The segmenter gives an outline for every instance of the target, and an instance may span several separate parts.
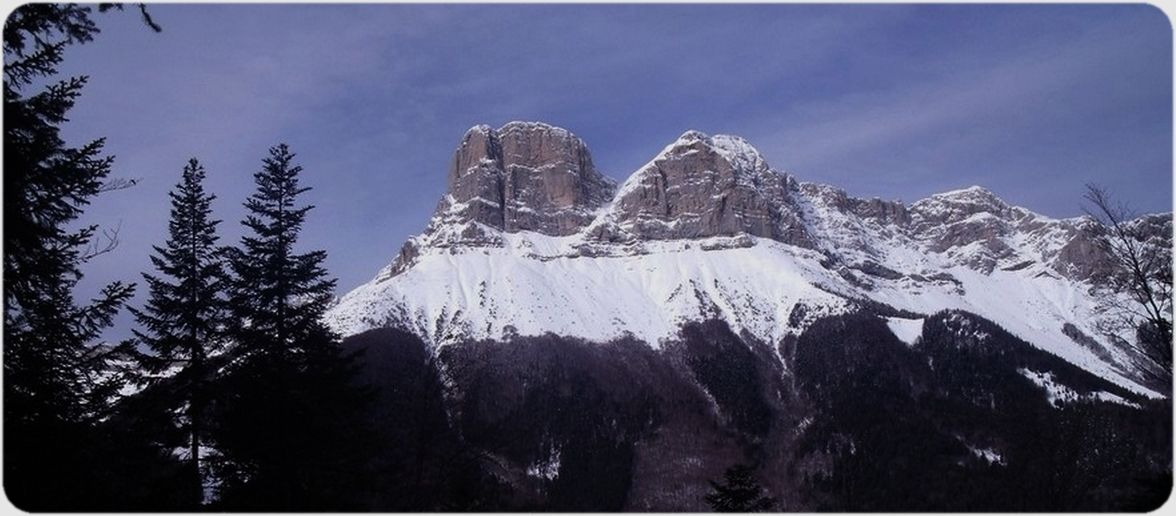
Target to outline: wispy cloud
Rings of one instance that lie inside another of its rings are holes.
[[[1171,86],[1155,80],[1171,71],[1171,65],[1139,51],[1155,44],[1155,34],[1138,30],[1137,19],[1120,19],[1097,25],[1070,38],[1030,41],[1002,59],[987,61],[984,66],[972,66],[972,60],[946,52],[937,59],[959,59],[958,65],[935,63],[948,71],[931,80],[898,83],[895,87],[853,92],[808,103],[791,111],[784,120],[767,115],[756,137],[769,155],[797,173],[871,193],[884,192],[929,193],[948,184],[994,183],[1007,190],[1038,186],[1015,177],[1002,177],[999,167],[1014,159],[1030,163],[1038,175],[1058,174],[1071,163],[1067,160],[1049,160],[1060,146],[1072,147],[1072,142],[1105,146],[1100,150],[1105,157],[1123,158],[1122,145],[1137,150],[1116,125],[1125,114],[1155,110],[1158,137],[1138,132],[1148,127],[1132,127],[1131,141],[1144,138],[1152,153],[1164,154],[1163,134],[1171,135],[1170,100],[1155,93]],[[1150,77],[1132,77],[1131,71],[1159,66]],[[1088,167],[1105,165],[1099,157],[1084,156]],[[1073,179],[1074,170],[1065,170],[1077,189],[1083,182]],[[1118,164],[1125,169],[1135,166],[1128,160]],[[1085,127],[1073,127],[1068,124],[1089,124]]]

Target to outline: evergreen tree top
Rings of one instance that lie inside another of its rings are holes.
[[[717,512],[762,512],[772,510],[776,499],[763,495],[763,490],[754,476],[754,469],[747,465],[740,464],[728,468],[724,474],[724,482],[721,484],[711,481],[713,491],[705,497],[705,501]]]
[[[189,160],[182,173],[181,180],[169,194],[171,201],[168,238],[162,246],[153,246],[155,253],[150,258],[160,276],[144,273],[143,277],[149,287],[149,297],[142,311],[131,309],[144,331],[135,331],[136,336],[152,349],[154,356],[148,361],[149,369],[160,370],[178,361],[190,364],[199,363],[206,355],[220,348],[219,328],[223,323],[225,281],[216,228],[220,221],[212,219],[211,202],[216,196],[204,192],[205,170],[194,157]]]
[[[314,205],[299,205],[297,197],[311,188],[299,186],[299,174],[304,170],[293,161],[295,156],[284,143],[271,148],[260,169],[254,176],[257,189],[244,203],[248,213],[242,223],[252,232],[242,237],[240,247],[231,251],[229,262],[234,273],[233,300],[236,320],[240,322],[242,339],[253,342],[257,352],[282,354],[297,349],[313,340],[310,336],[330,334],[320,320],[333,294],[335,281],[328,278],[323,263],[326,257],[325,251],[318,250],[296,255],[294,248],[306,214]]]

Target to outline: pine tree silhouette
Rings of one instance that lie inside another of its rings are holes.
[[[84,305],[75,304],[72,291],[81,277],[80,265],[92,257],[113,248],[113,236],[105,246],[96,244],[97,226],[69,229],[93,197],[112,187],[108,181],[113,158],[104,155],[102,138],[76,148],[66,145],[59,132],[86,82],[86,77],[74,77],[51,83],[39,91],[28,92],[38,81],[54,77],[68,44],[89,42],[99,30],[89,17],[90,8],[69,4],[27,4],[13,11],[4,27],[4,226],[4,355],[5,489],[13,502],[29,510],[65,509],[85,504],[85,493],[94,490],[92,454],[93,425],[108,413],[112,397],[121,385],[121,375],[111,373],[109,359],[127,346],[93,346],[93,342],[133,292],[133,285],[115,282],[103,288],[97,298]]]
[[[754,477],[752,467],[745,465],[736,465],[727,469],[724,475],[724,482],[721,484],[711,481],[713,491],[704,498],[715,512],[762,512],[772,510],[776,502],[774,498],[763,496],[762,488]]]
[[[299,185],[298,176],[303,167],[293,164],[294,156],[284,143],[270,149],[262,170],[254,176],[257,190],[245,203],[248,214],[242,223],[253,233],[242,238],[240,248],[229,250],[229,263],[234,276],[232,304],[235,320],[246,322],[237,328],[241,353],[252,356],[266,356],[274,360],[287,360],[289,355],[307,352],[310,347],[320,345],[312,336],[326,337],[326,330],[320,320],[331,299],[335,281],[327,278],[322,264],[327,252],[319,250],[297,255],[293,250],[306,215],[314,206],[297,206],[297,197],[310,189]]]
[[[361,501],[362,468],[365,461],[363,412],[369,399],[366,392],[352,385],[356,365],[342,351],[337,337],[321,322],[334,286],[322,265],[326,257],[324,250],[298,254],[293,251],[306,214],[314,206],[299,206],[297,197],[309,189],[299,186],[298,175],[303,169],[293,163],[294,156],[284,144],[271,148],[261,171],[255,174],[256,191],[245,203],[248,213],[243,224],[252,231],[241,240],[241,247],[227,251],[231,271],[230,308],[232,316],[233,360],[218,388],[221,400],[216,441],[225,458],[219,474],[224,484],[222,507],[228,509],[306,510],[344,510]]]
[[[168,383],[168,394],[161,409],[168,414],[183,413],[181,425],[187,437],[190,469],[190,493],[187,502],[197,507],[203,500],[200,448],[204,432],[205,407],[208,401],[210,376],[213,372],[208,363],[209,356],[221,350],[224,344],[225,307],[225,277],[216,229],[220,221],[212,219],[211,203],[216,196],[204,192],[205,170],[196,159],[191,159],[183,170],[181,182],[170,192],[171,206],[168,238],[162,247],[156,245],[151,260],[160,277],[145,273],[143,277],[148,286],[149,296],[142,310],[131,309],[144,331],[133,332],[152,352],[141,355],[140,362],[149,374]],[[158,375],[174,367],[170,374]]]

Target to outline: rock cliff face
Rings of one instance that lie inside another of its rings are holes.
[[[616,183],[596,170],[589,151],[584,142],[567,130],[542,123],[515,121],[496,129],[486,125],[478,125],[468,130],[456,149],[447,174],[447,193],[439,202],[434,214],[424,232],[405,243],[394,260],[377,275],[377,281],[383,281],[404,271],[413,264],[422,247],[442,248],[463,247],[496,247],[504,245],[499,233],[533,232],[549,236],[565,236],[579,232],[595,218],[597,212],[611,199],[616,188]]]
[[[450,217],[450,221],[470,221],[508,232],[531,231],[553,236],[562,236],[577,232],[591,221],[596,210],[611,199],[615,184],[595,169],[588,149],[580,139],[566,130],[539,123],[511,122],[496,130],[486,126],[476,126],[468,131],[455,153],[448,175],[448,194],[441,202],[437,211]]]
[[[936,195],[913,203],[911,207],[912,219],[909,230],[914,237],[924,242],[928,250],[935,253],[954,253],[962,255],[962,260],[972,268],[983,271],[991,271],[996,264],[1012,255],[1014,251],[1003,238],[1015,231],[1013,209],[987,190],[977,186],[965,189]]]
[[[696,131],[688,131],[624,183],[615,200],[609,223],[613,225],[598,232],[601,237],[614,238],[617,231],[637,238],[663,240],[748,234],[804,247],[813,247],[792,197],[796,182],[787,175],[771,169],[759,153],[741,138],[723,135],[710,137]]]

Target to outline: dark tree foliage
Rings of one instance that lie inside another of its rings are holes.
[[[812,477],[808,491],[819,509],[845,511],[912,510],[951,510],[959,497],[951,491],[964,481],[956,460],[969,452],[963,445],[937,432],[926,408],[920,406],[915,393],[925,390],[927,365],[888,331],[885,324],[875,316],[863,313],[820,319],[800,337],[796,350],[795,367],[798,387],[813,406],[812,422],[800,443],[799,454],[825,457],[830,466]]]
[[[920,340],[909,348],[890,334],[881,320],[867,314],[851,314],[819,320],[800,337],[796,352],[797,385],[814,406],[813,420],[801,440],[797,459],[827,463],[828,467],[809,474],[806,490],[819,510],[975,511],[1130,510],[1153,508],[1165,498],[1171,482],[1170,403],[1139,396],[1013,337],[994,323],[964,312],[948,311],[926,318]],[[1024,375],[1026,371],[1043,374],[1075,391],[1078,399],[1050,402],[1044,390]],[[1098,400],[1095,393],[1109,393],[1139,406],[1135,407]]]
[[[301,168],[293,163],[294,156],[284,144],[271,148],[261,171],[254,174],[257,190],[245,203],[248,213],[243,223],[251,232],[241,239],[241,247],[227,251],[232,277],[230,292],[232,359],[218,384],[216,419],[213,438],[223,456],[213,464],[223,484],[219,508],[258,510],[342,510],[358,506],[371,476],[362,469],[369,449],[364,413],[370,396],[354,385],[356,366],[352,357],[343,353],[337,337],[321,322],[334,286],[323,267],[325,251],[297,254],[293,251],[306,214],[313,206],[299,206],[298,196],[308,190],[297,181]]]
[[[360,381],[375,391],[370,418],[376,437],[368,455],[373,491],[363,502],[364,509],[382,511],[461,511],[503,509],[500,487],[478,460],[477,453],[465,444],[447,417],[440,367],[430,347],[413,334],[385,327],[349,337],[342,343],[347,350],[363,353]]]
[[[509,497],[490,507],[500,510],[622,511],[631,490],[636,443],[647,436],[660,422],[658,397],[667,397],[662,390],[684,387],[665,362],[646,345],[635,341],[592,343],[548,334],[535,337],[517,337],[507,342],[480,342],[442,348],[440,359],[454,388],[448,395],[460,434],[467,445],[523,467],[522,480],[511,483]],[[488,465],[495,475],[503,476],[501,463]]]
[[[215,196],[204,191],[205,170],[196,159],[191,159],[183,170],[181,182],[170,192],[171,206],[168,238],[162,247],[156,246],[151,261],[161,276],[142,274],[149,288],[149,296],[142,310],[131,309],[143,330],[134,333],[151,351],[140,356],[140,362],[150,378],[171,368],[169,375],[153,377],[166,378],[170,394],[156,410],[177,415],[179,425],[187,436],[190,488],[185,501],[197,507],[203,498],[200,449],[205,427],[204,409],[208,401],[210,377],[214,371],[208,365],[208,355],[219,352],[224,343],[225,309],[225,278],[216,230],[219,220],[213,220],[211,204]]]
[[[113,187],[107,180],[113,157],[104,156],[102,138],[79,147],[68,147],[59,134],[86,81],[86,76],[53,81],[67,45],[89,42],[98,31],[89,8],[70,4],[27,4],[13,11],[4,28],[4,247],[4,356],[5,486],[12,501],[25,509],[64,509],[90,507],[99,502],[102,471],[94,462],[105,448],[94,427],[111,413],[111,400],[121,384],[121,375],[110,373],[109,360],[126,346],[96,347],[91,344],[133,292],[133,285],[114,283],[106,286],[95,300],[79,306],[71,295],[82,275],[80,266],[90,258],[113,248],[114,239],[104,246],[96,243],[96,226],[69,229],[94,196]],[[42,80],[49,85],[34,88]]]
[[[924,339],[915,347],[935,365],[932,380],[939,390],[935,410],[944,417],[939,424],[967,430],[970,440],[997,444],[1004,454],[1004,466],[993,469],[992,481],[1005,496],[984,505],[1019,510],[1124,510],[1155,506],[1168,492],[1155,487],[1171,480],[1171,407],[1167,400],[1150,400],[1092,374],[1012,336],[996,324],[966,312],[948,311],[933,315],[924,325]],[[1022,375],[1022,370],[1045,374],[1086,399],[1047,401],[1043,389]],[[1134,407],[1089,399],[1093,393],[1110,393],[1138,406]]]
[[[759,368],[764,362],[745,341],[731,331],[725,322],[712,320],[699,323],[687,324],[681,331],[683,352],[685,360],[699,383],[713,398],[735,427],[751,436],[761,437],[769,431],[775,415],[765,394],[764,375]]]
[[[705,500],[715,512],[763,512],[773,510],[776,503],[775,499],[766,495],[754,476],[754,470],[751,466],[740,464],[728,468],[724,474],[724,479],[722,483],[711,481],[712,492],[705,496]]]

